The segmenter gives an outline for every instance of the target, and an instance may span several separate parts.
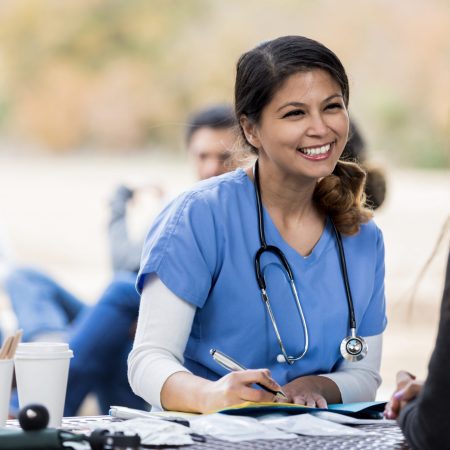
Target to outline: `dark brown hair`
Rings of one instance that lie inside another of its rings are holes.
[[[271,101],[274,95],[288,77],[298,72],[322,69],[329,73],[340,86],[345,105],[348,106],[349,98],[349,83],[344,67],[336,55],[321,43],[302,36],[285,36],[261,44],[241,56],[238,61],[235,88],[235,108],[237,121],[244,115],[251,123],[258,124],[264,107]],[[338,230],[344,234],[352,235],[358,232],[360,224],[368,221],[372,216],[372,212],[364,207],[364,193],[365,173],[356,163],[339,161],[332,174],[320,180],[314,193],[314,200],[321,209],[332,218]],[[256,154],[256,149],[249,144],[245,137],[242,127],[240,127],[241,140],[249,151]]]
[[[364,191],[366,196],[365,205],[372,210],[378,209],[385,202],[387,187],[387,182],[385,172],[382,167],[378,166],[370,161],[364,138],[359,129],[352,118],[350,118],[350,127],[348,140],[340,159],[344,161],[349,161],[358,163],[366,173],[365,187]]]
[[[189,145],[193,135],[195,132],[202,128],[223,129],[232,128],[236,126],[236,120],[233,108],[231,104],[227,104],[215,104],[201,109],[201,110],[194,112],[190,117],[189,116],[185,139],[187,147]]]

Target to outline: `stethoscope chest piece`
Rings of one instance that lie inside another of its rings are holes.
[[[351,335],[343,339],[340,346],[340,351],[343,358],[349,361],[354,362],[362,360],[367,354],[368,348],[366,341],[361,337],[356,335],[355,329],[351,329]]]

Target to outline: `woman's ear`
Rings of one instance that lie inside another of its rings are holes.
[[[252,147],[258,149],[262,146],[258,137],[256,125],[248,119],[247,115],[242,115],[239,121],[247,141]]]

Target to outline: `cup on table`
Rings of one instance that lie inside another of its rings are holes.
[[[14,361],[13,359],[0,359],[0,428],[5,426],[8,415],[10,403],[10,399]]]
[[[70,360],[73,356],[73,352],[69,348],[68,343],[43,342],[19,343],[15,356],[15,366],[19,405],[20,409],[32,403],[44,405],[48,410],[50,418],[49,427],[61,427],[65,401]]]

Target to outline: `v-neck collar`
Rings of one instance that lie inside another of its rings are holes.
[[[267,244],[277,246],[285,253],[288,260],[300,265],[301,267],[305,269],[315,264],[323,252],[327,247],[330,240],[333,234],[329,217],[327,216],[324,228],[319,239],[308,256],[303,256],[286,241],[281,234],[272,219],[264,205],[262,205],[264,224]],[[241,169],[251,188],[252,202],[252,207],[254,210],[255,217],[257,217],[257,207],[256,202],[254,180],[251,179],[245,171]],[[258,231],[256,228],[255,230],[256,234]]]
[[[300,264],[304,269],[315,264],[327,246],[332,236],[331,223],[329,217],[327,216],[324,228],[319,239],[313,248],[310,254],[306,256],[302,255],[285,240],[274,223],[270,215],[263,206],[264,221],[267,239],[269,244],[280,246],[280,248],[287,256],[288,260],[295,261],[296,264]]]

